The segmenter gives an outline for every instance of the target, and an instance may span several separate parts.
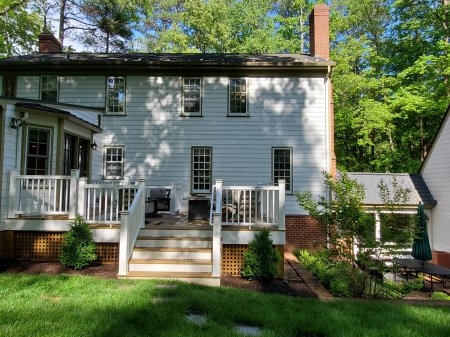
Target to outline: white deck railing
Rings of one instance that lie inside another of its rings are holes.
[[[279,180],[277,186],[273,185],[255,186],[222,186],[219,188],[217,184],[213,187],[213,199],[211,204],[215,203],[215,212],[220,212],[222,216],[222,224],[227,225],[274,225],[283,230],[285,226],[284,222],[285,192],[285,180]],[[212,205],[210,215],[212,224],[213,207]],[[214,195],[222,196],[218,199]]]
[[[109,224],[120,223],[120,212],[128,210],[133,201],[138,188],[138,185],[122,185],[109,183],[107,184],[84,184],[82,179],[80,179],[80,187],[79,192],[80,196],[84,196],[84,212],[82,213],[87,223],[107,223]],[[145,197],[145,190],[144,192],[144,199]]]
[[[72,182],[70,180],[76,177],[68,176],[26,175],[19,175],[14,169],[10,174],[9,214],[13,216],[24,215],[64,215],[70,213],[70,202]]]
[[[138,179],[138,187],[133,200],[127,211],[120,211],[120,233],[119,256],[119,276],[125,276],[128,272],[128,266],[130,257],[139,233],[140,229],[145,227],[145,203],[146,199],[145,186],[145,179]]]

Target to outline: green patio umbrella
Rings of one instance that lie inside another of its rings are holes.
[[[418,209],[418,225],[417,232],[414,239],[412,250],[412,254],[411,254],[414,258],[423,262],[427,261],[432,259],[432,255],[428,235],[426,225],[426,216],[425,218],[424,208],[422,203],[420,203]]]

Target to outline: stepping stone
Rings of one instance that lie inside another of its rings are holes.
[[[243,325],[235,325],[235,330],[243,334],[250,336],[257,336],[261,335],[262,331],[259,327]]]
[[[192,323],[196,324],[197,325],[202,325],[206,324],[207,320],[207,316],[202,314],[188,314],[187,316],[186,314],[186,319]]]
[[[174,284],[157,284],[155,287],[155,288],[160,289],[175,289],[178,287]]]

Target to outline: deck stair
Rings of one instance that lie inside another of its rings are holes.
[[[209,225],[201,226],[179,226],[161,225],[141,229],[129,263],[129,271],[126,277],[140,279],[166,279],[183,281],[200,284],[217,286],[220,285],[220,278],[212,277],[212,230]]]

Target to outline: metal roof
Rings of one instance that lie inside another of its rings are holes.
[[[377,206],[381,206],[384,204],[380,197],[380,191],[378,187],[381,180],[388,186],[390,192],[392,193],[394,189],[393,184],[394,179],[401,186],[410,190],[409,201],[404,206],[418,205],[420,201],[425,207],[430,208],[434,206],[436,202],[421,176],[417,174],[397,173],[371,173],[347,172],[348,177],[355,180],[365,187],[365,198],[364,202],[366,205]]]

